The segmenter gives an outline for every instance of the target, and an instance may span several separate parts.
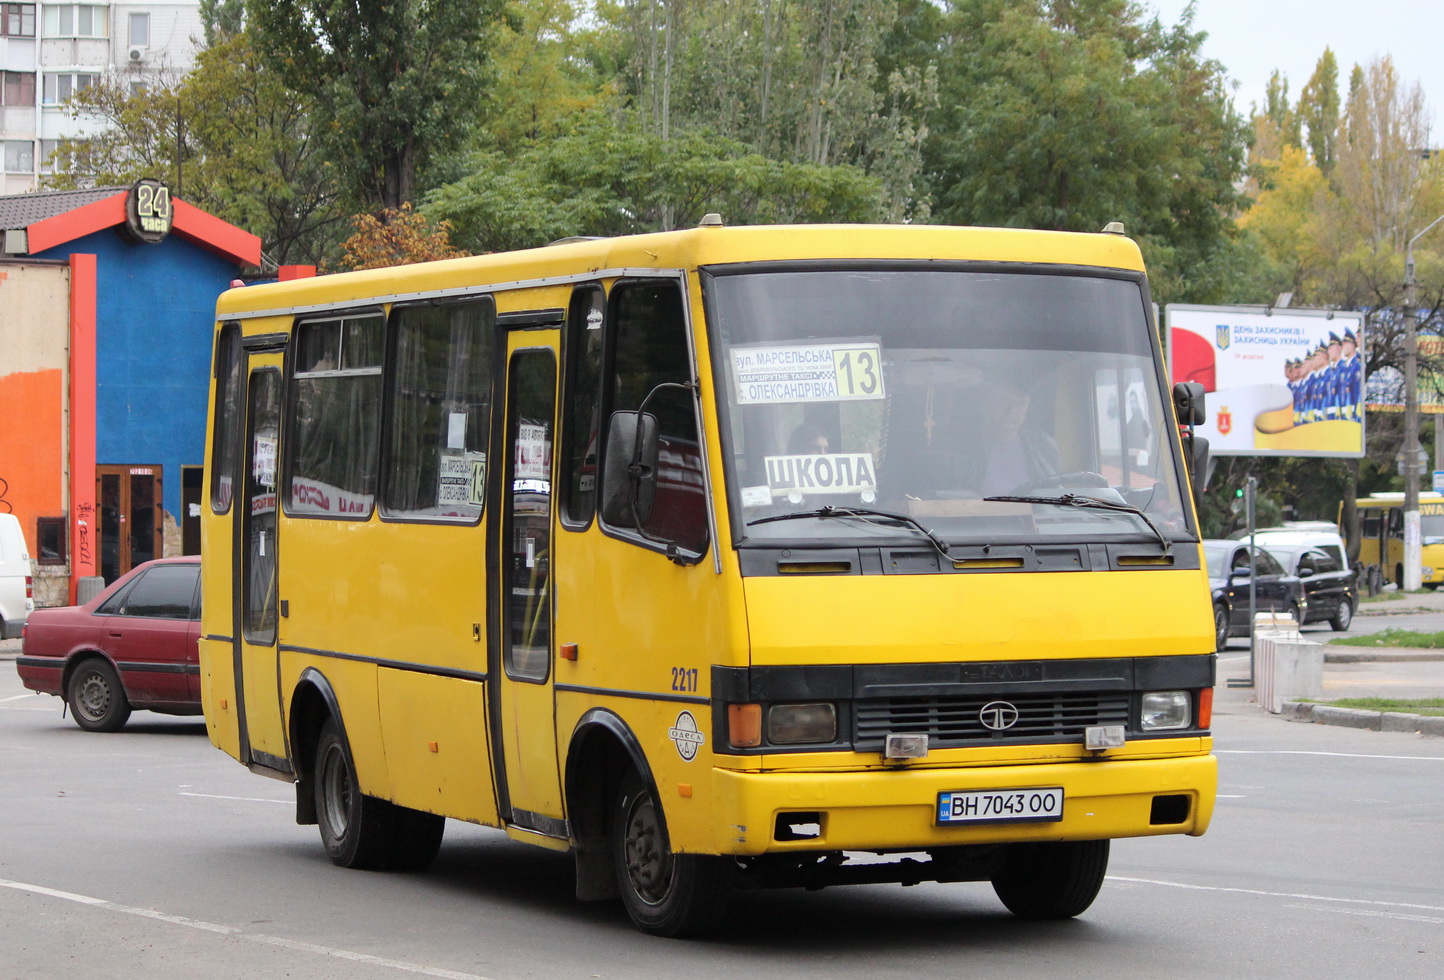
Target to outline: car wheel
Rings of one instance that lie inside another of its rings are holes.
[[[1332,630],[1342,632],[1348,630],[1351,624],[1353,612],[1353,602],[1346,597],[1340,600],[1338,607],[1330,623]]]
[[[697,935],[714,927],[725,912],[731,885],[729,869],[723,857],[672,853],[661,809],[651,788],[634,772],[629,772],[619,787],[612,812],[611,839],[615,871],[623,903],[635,926],[646,933],[663,936]]]
[[[992,885],[999,898],[1012,913],[1021,918],[1038,920],[1071,918],[1080,914],[1090,906],[1100,889],[1106,873],[1109,854],[1109,840],[1017,843],[1010,845],[1001,865],[992,877]]]
[[[1298,627],[1302,627],[1303,623],[1303,616],[1298,601],[1290,601],[1284,610],[1287,615],[1292,618],[1295,623]]]
[[[1230,627],[1230,615],[1228,610],[1222,603],[1214,605],[1214,617],[1216,640],[1216,651],[1226,650]]]
[[[367,796],[360,792],[348,746],[338,724],[329,718],[322,728],[315,754],[314,782],[317,823],[325,850],[333,863],[346,868],[378,868],[385,865],[393,821],[391,806],[387,801]]]
[[[113,732],[119,730],[129,718],[132,710],[116,671],[106,660],[93,656],[74,669],[67,686],[67,702],[77,724],[84,730],[98,732]]]

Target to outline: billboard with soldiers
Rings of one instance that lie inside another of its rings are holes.
[[[1364,455],[1365,380],[1363,367],[1364,317],[1361,313],[1319,310],[1169,305],[1165,310],[1171,380],[1200,382],[1207,393],[1208,420],[1197,429],[1217,455],[1360,457]]]

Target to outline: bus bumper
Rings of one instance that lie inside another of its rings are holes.
[[[740,856],[794,851],[841,850],[869,851],[923,849],[966,844],[1102,839],[1172,834],[1202,835],[1211,821],[1217,785],[1216,757],[1206,755],[1179,758],[966,768],[900,768],[851,772],[780,771],[753,773],[714,769],[713,774],[721,835],[712,852]],[[1063,787],[1063,819],[1046,822],[938,824],[938,794],[951,791],[1033,789]],[[815,827],[816,835],[798,839],[786,828],[795,823]],[[680,850],[693,850],[679,840]]]

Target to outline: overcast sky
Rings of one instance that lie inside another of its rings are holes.
[[[1342,99],[1353,64],[1365,64],[1383,54],[1391,55],[1403,83],[1419,82],[1431,109],[1432,146],[1444,145],[1440,121],[1444,102],[1444,4],[1434,0],[1198,0],[1194,27],[1209,34],[1204,44],[1205,55],[1221,62],[1237,85],[1234,105],[1246,116],[1252,104],[1262,104],[1268,77],[1277,68],[1288,78],[1290,100],[1296,100],[1326,46],[1332,49],[1339,63]],[[1166,24],[1177,24],[1188,0],[1139,0],[1155,10]]]

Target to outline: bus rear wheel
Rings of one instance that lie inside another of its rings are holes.
[[[615,871],[624,906],[636,927],[650,934],[664,936],[697,935],[714,928],[724,914],[730,891],[730,875],[723,857],[674,853],[671,849],[660,806],[651,787],[634,772],[629,772],[619,787],[612,812],[611,839]]]
[[[360,792],[348,746],[338,724],[333,717],[324,723],[316,748],[314,778],[317,821],[323,845],[332,862],[342,867],[363,869],[378,868],[385,864],[391,820],[390,805],[386,801],[367,796]]]
[[[1109,840],[1090,841],[1018,843],[1010,846],[1002,864],[992,877],[992,885],[998,897],[1013,914],[1021,918],[1035,920],[1064,919],[1079,915],[1091,905],[1102,885],[1106,872],[1109,854]]]

